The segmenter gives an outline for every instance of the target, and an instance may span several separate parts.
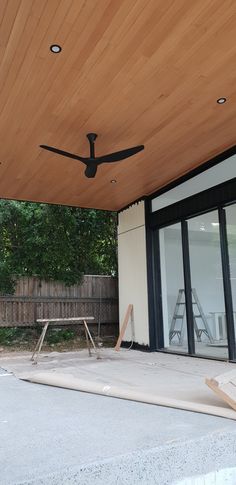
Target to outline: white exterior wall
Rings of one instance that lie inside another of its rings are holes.
[[[119,302],[120,325],[121,327],[128,304],[133,304],[134,310],[134,341],[141,345],[149,345],[148,301],[147,280],[146,243],[144,202],[143,201],[133,205],[129,208],[119,214],[118,237],[118,253],[119,275]],[[125,341],[132,341],[131,327],[129,323],[124,338]]]

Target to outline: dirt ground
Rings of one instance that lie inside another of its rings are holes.
[[[42,350],[47,352],[54,351],[60,352],[75,351],[86,347],[86,341],[85,337],[81,331],[81,328],[67,328],[52,328],[48,330],[42,349]],[[35,347],[42,329],[6,329],[5,332],[0,333],[0,355],[11,352],[28,351],[33,351]],[[102,335],[99,338],[95,332],[93,334],[94,341],[101,346],[108,347],[114,347],[118,336],[110,335]]]

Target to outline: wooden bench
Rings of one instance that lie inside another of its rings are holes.
[[[33,362],[33,364],[37,364],[39,355],[43,344],[48,327],[52,323],[80,323],[84,325],[86,339],[89,356],[91,356],[91,349],[90,344],[91,344],[95,352],[98,360],[100,358],[99,351],[95,344],[87,324],[88,321],[94,321],[94,317],[88,317],[84,316],[84,317],[60,318],[37,319],[36,322],[43,327],[42,331],[35,348],[32,355],[31,359]]]

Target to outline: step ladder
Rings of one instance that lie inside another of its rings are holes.
[[[176,303],[173,316],[171,323],[169,334],[169,339],[170,345],[176,335],[179,341],[179,345],[183,345],[184,333],[184,321],[186,309],[185,293],[185,289],[179,289]],[[196,289],[192,287],[192,299],[193,311],[194,329],[196,336],[198,342],[201,342],[202,333],[206,335],[211,343],[213,343],[213,338],[205,315],[197,295]],[[199,324],[199,318],[202,324],[202,325]]]

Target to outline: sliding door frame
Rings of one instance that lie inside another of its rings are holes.
[[[195,354],[194,326],[194,321],[192,301],[192,292],[191,275],[190,262],[189,247],[188,226],[188,222],[185,220],[181,222],[182,238],[183,265],[184,278],[185,294],[186,316],[187,329],[188,345],[188,352],[190,355]]]

